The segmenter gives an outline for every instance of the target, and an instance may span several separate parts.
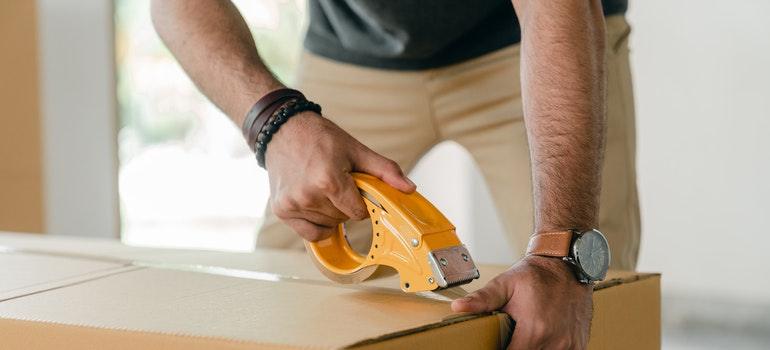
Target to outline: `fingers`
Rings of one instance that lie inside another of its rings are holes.
[[[362,220],[369,216],[367,210],[356,184],[350,174],[345,174],[340,185],[337,190],[329,194],[328,198],[333,206],[341,211],[348,218],[354,220]]]
[[[532,319],[527,321],[517,322],[508,350],[533,349],[584,349],[586,345],[575,341],[572,337],[572,334],[556,333],[553,332],[553,325],[544,322]]]
[[[290,195],[282,194],[272,199],[270,204],[273,213],[306,240],[312,241],[316,241],[327,238],[330,234],[334,232],[339,224],[347,220],[347,216],[332,205],[329,200],[321,195],[316,195],[312,196],[299,194],[295,195]]]
[[[367,210],[352,176],[348,173],[341,172],[336,174],[330,171],[324,171],[313,180],[306,181],[301,188],[295,187],[288,191],[277,193],[271,202],[272,211],[304,238],[310,241],[315,241],[326,238],[335,230],[338,225],[350,219],[361,220],[367,217]]]
[[[488,283],[482,288],[462,298],[453,301],[451,307],[454,312],[487,312],[500,309],[507,304],[512,294],[512,288],[508,287],[507,283],[504,283],[499,276]]]
[[[405,176],[402,170],[397,163],[374,152],[364,146],[360,151],[354,153],[354,170],[361,171],[379,178],[393,187],[405,193],[411,193],[416,190],[416,186],[409,178]]]
[[[282,219],[285,223],[306,240],[313,242],[319,241],[328,238],[334,233],[338,226],[329,227],[315,224],[307,220],[300,218],[289,218],[287,219]]]
[[[525,258],[505,272],[497,276],[481,289],[462,299],[455,300],[451,306],[454,312],[486,312],[494,310],[500,310],[508,314],[516,322],[514,331],[508,349],[586,349],[590,332],[592,291],[589,286],[577,285],[573,279],[554,278],[551,272],[541,265],[551,261],[539,262]]]
[[[303,219],[312,223],[319,226],[328,227],[335,227],[346,220],[346,217],[340,213],[343,217],[342,218],[328,215],[320,210],[308,209],[297,213],[293,218],[299,219]]]
[[[273,139],[267,159],[271,188],[271,209],[276,216],[287,223],[304,238],[312,241],[327,237],[339,224],[349,219],[362,220],[368,216],[367,209],[350,172],[360,169],[378,177],[392,186],[402,191],[411,192],[415,190],[414,184],[404,176],[397,164],[377,154],[364,146],[329,120],[322,118],[313,117],[300,124],[286,124],[285,128],[290,126],[295,134],[293,138],[279,137]],[[312,142],[312,147],[308,147],[307,142]]]
[[[530,327],[525,327],[526,323],[521,322],[517,322],[511,341],[508,347],[508,350],[542,349],[544,348],[542,343],[534,330]],[[567,349],[565,348],[561,347],[557,349]]]

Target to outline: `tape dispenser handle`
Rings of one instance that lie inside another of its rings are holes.
[[[372,243],[366,255],[359,254],[350,246],[346,236],[344,225],[339,225],[336,231],[327,239],[316,242],[306,242],[307,247],[320,271],[331,279],[341,283],[356,283],[364,280],[374,273],[379,265],[389,266],[398,271],[402,281],[402,290],[429,290],[436,287],[427,279],[414,276],[430,276],[430,268],[425,258],[431,249],[462,245],[455,233],[455,228],[442,213],[418,192],[407,194],[392,187],[376,177],[367,174],[352,173],[354,180],[361,193],[370,215],[372,230]]]
[[[357,252],[352,248],[347,240],[344,223],[339,225],[335,231],[329,238],[316,242],[305,242],[306,246],[323,272],[330,277],[328,273],[332,273],[335,280],[344,283],[360,282],[361,277],[350,281],[340,278],[340,275],[347,275],[356,273],[368,267],[376,267],[373,261],[377,257],[373,254],[376,237],[382,233],[376,231],[375,226],[379,225],[381,212],[386,211],[380,201],[371,192],[372,186],[380,186],[380,180],[370,175],[359,173],[353,173],[352,175],[358,187],[368,211],[372,222],[372,244],[366,256]],[[375,271],[371,270],[363,279]]]

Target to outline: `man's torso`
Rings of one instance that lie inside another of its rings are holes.
[[[387,69],[414,70],[434,68],[464,61],[519,42],[520,38],[520,28],[510,0],[478,0],[471,3],[459,0],[309,0],[310,23],[304,46],[313,53],[338,61],[364,66]],[[624,13],[627,7],[627,0],[603,0],[604,15]]]

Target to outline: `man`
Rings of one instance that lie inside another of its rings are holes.
[[[372,174],[403,192],[415,191],[415,186],[405,175],[429,148],[443,140],[454,140],[467,148],[477,161],[490,187],[513,249],[522,254],[531,232],[539,237],[599,227],[606,233],[613,252],[612,267],[628,269],[635,268],[639,233],[634,161],[634,121],[626,41],[629,30],[622,16],[626,8],[626,0],[583,1],[491,0],[475,1],[309,0],[310,23],[297,88],[324,108],[324,118],[308,110],[289,118],[272,138],[264,153],[271,186],[271,211],[258,237],[258,245],[287,248],[303,246],[292,230],[311,242],[326,238],[341,221],[365,219],[367,212],[350,176],[352,170]],[[255,102],[283,86],[261,62],[249,30],[235,7],[227,0],[155,0],[152,7],[153,19],[159,34],[200,89],[240,127]],[[578,283],[571,268],[560,259],[530,253],[480,290],[451,304],[454,311],[504,310],[518,322],[511,348],[585,348],[591,317],[591,284]]]

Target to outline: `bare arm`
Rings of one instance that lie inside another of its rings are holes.
[[[307,110],[289,119],[274,136],[268,146],[265,155],[271,190],[270,202],[272,211],[305,239],[316,241],[327,237],[336,230],[338,224],[349,219],[362,219],[369,215],[351,176],[351,171],[362,171],[378,177],[402,191],[410,192],[415,190],[415,186],[403,173],[396,163],[372,151],[329,120]],[[270,72],[260,59],[249,29],[235,6],[229,0],[153,0],[151,11],[156,30],[185,70],[202,92],[239,126],[252,106],[264,95],[283,86]]]
[[[555,231],[572,228],[594,228],[597,224],[600,187],[600,176],[604,135],[605,77],[604,62],[605,31],[600,1],[538,1],[514,0],[523,31],[521,67],[524,113],[528,134],[532,163],[535,211],[535,232]]]
[[[605,31],[600,1],[570,0],[554,1],[532,0],[512,0],[522,27],[521,60],[522,95],[531,156],[535,215],[535,232],[557,231],[573,228],[593,228],[597,225],[600,187],[600,175],[604,137],[604,107],[605,92],[604,51]],[[566,264],[558,259],[528,255],[506,272],[496,277],[483,288],[452,304],[453,310],[477,312],[501,309],[516,319],[516,330],[509,349],[553,348],[558,349],[583,349],[587,346],[592,304],[592,286],[579,284]]]
[[[247,112],[258,99],[268,92],[283,87],[262,62],[259,56],[252,36],[242,16],[230,1],[212,0],[154,0],[151,5],[152,19],[157,32],[191,78],[204,94],[240,127]]]

